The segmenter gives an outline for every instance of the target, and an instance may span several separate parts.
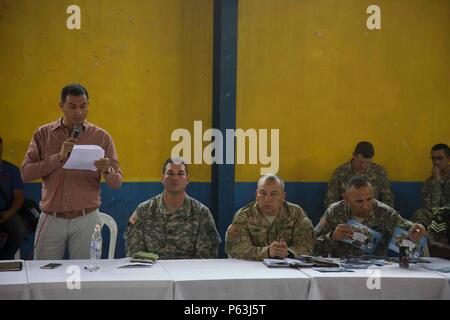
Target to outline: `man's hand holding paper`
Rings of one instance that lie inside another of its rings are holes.
[[[84,170],[97,171],[97,169],[102,170],[103,173],[109,169],[110,163],[109,159],[105,158],[104,159],[105,153],[104,149],[97,145],[74,145],[69,157],[63,167],[65,169],[73,169]],[[96,162],[98,163],[96,166]]]

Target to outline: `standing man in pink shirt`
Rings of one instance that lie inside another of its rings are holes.
[[[90,259],[90,240],[96,224],[99,224],[98,211],[101,202],[100,195],[100,183],[102,175],[109,188],[117,189],[121,187],[122,176],[114,143],[110,135],[104,130],[86,120],[89,104],[89,98],[87,90],[81,84],[70,84],[62,88],[60,106],[63,115],[59,120],[39,127],[35,132],[32,138],[21,167],[23,181],[28,182],[35,179],[42,178],[42,198],[40,205],[42,211],[36,231],[34,249],[34,260],[52,260],[63,259],[66,247],[68,247],[70,259]],[[104,149],[105,157],[94,162],[97,171],[79,170],[68,170],[63,168],[75,144],[86,145],[97,145]]]

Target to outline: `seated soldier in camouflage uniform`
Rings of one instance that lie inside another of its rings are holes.
[[[276,258],[297,257],[301,255],[310,255],[314,246],[316,238],[312,224],[303,209],[297,205],[285,201],[284,182],[279,176],[269,174],[261,177],[258,182],[256,193],[256,201],[249,204],[237,211],[226,233],[226,251],[230,258],[249,260],[262,260],[266,258]]]
[[[366,254],[354,245],[339,240],[347,239],[351,240],[353,236],[353,229],[347,223],[351,218],[370,228],[381,233],[382,237],[373,254],[381,256],[386,255],[389,242],[396,227],[400,227],[404,229],[409,229],[410,233],[410,240],[416,241],[426,234],[426,230],[422,225],[413,223],[403,218],[392,208],[374,198],[373,188],[367,177],[359,176],[355,176],[348,182],[344,196],[344,200],[332,204],[325,212],[315,229],[318,238],[314,251],[315,255],[338,257],[353,256],[360,256]]]
[[[429,250],[431,256],[441,257],[446,259],[450,259],[450,205],[439,208],[433,208],[433,213],[432,220],[428,229],[429,234],[428,243]]]
[[[131,216],[125,234],[126,255],[131,256],[135,253],[141,251],[150,252],[158,254],[160,259],[188,259],[203,258],[208,259],[217,258],[218,252],[218,246],[221,241],[212,216],[209,209],[200,202],[188,196],[185,191],[188,180],[188,166],[180,159],[167,159],[163,166],[162,172],[163,193],[156,196],[140,204]]]
[[[438,208],[450,205],[450,149],[448,145],[444,144],[435,144],[431,150],[432,168],[431,175],[424,183],[422,190],[422,197],[425,208],[421,208],[415,211],[411,220],[423,224],[427,229],[430,224],[432,219],[432,208]]]
[[[339,167],[335,170],[331,179],[328,184],[328,187],[324,202],[325,208],[334,203],[341,200],[345,190],[346,183],[354,176],[358,175],[367,177],[372,185],[374,190],[374,195],[376,199],[390,206],[394,206],[394,197],[392,193],[389,179],[385,170],[382,166],[372,162],[375,152],[373,145],[369,142],[362,141],[358,143],[354,150],[352,159]]]

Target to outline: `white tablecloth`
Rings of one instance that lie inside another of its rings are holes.
[[[302,272],[311,277],[311,284],[308,299],[400,299],[404,300],[421,299],[450,299],[450,287],[446,278],[435,272],[427,270],[419,265],[411,264],[408,269],[401,269],[396,262],[395,264],[387,265],[380,269],[356,270],[350,273],[345,272],[341,273],[323,273],[310,269],[302,269]]]
[[[25,265],[22,260],[23,266],[21,271],[5,272],[0,272],[0,299],[30,299],[27,275]]]
[[[101,260],[100,265],[100,270],[93,272],[83,269],[88,264],[89,260],[73,260],[51,261],[64,264],[56,269],[47,270],[39,268],[50,261],[27,261],[26,264],[31,294],[31,299],[173,299],[173,282],[170,277],[158,262],[149,268],[140,268],[118,269],[117,266],[124,263],[124,259],[116,260]],[[80,280],[80,289],[69,289],[67,285],[74,287],[76,283],[76,274],[78,271],[73,270],[79,270]]]
[[[450,266],[450,260],[447,260],[442,258],[430,257],[432,258],[427,258],[428,261],[429,259],[431,263],[427,263],[421,264],[424,268],[435,267],[445,267],[449,268]],[[433,271],[448,279],[450,286],[450,273],[448,272],[443,272]]]
[[[216,260],[164,260],[158,261],[170,275],[175,282],[175,288],[174,299],[187,299],[191,300],[202,299],[214,300],[219,299],[229,299],[233,300],[248,299],[258,300],[262,299],[273,300],[288,299],[307,299],[310,279],[301,272],[295,269],[283,268],[268,268],[260,262],[256,262],[228,259],[218,259]]]
[[[150,268],[117,269],[117,267],[125,262],[124,258],[116,260],[102,260],[100,271],[90,272],[83,268],[90,262],[86,260],[73,260],[53,261],[64,265],[52,270],[39,269],[50,261],[25,261],[23,270],[19,272],[0,272],[0,299],[193,299],[205,299],[209,300],[220,299],[232,300],[247,299],[251,300],[310,299],[450,299],[450,274],[425,269],[422,265],[411,264],[409,269],[400,269],[397,264],[385,266],[381,269],[360,270],[350,273],[323,273],[310,269],[268,268],[260,262],[256,262],[228,259],[206,260],[160,260]],[[437,258],[429,258],[434,265],[450,265],[450,261]],[[79,278],[80,289],[75,289]]]

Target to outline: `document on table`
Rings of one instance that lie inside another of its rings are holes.
[[[94,164],[95,161],[101,159],[99,158],[104,158],[105,152],[100,146],[96,145],[75,145],[72,150],[71,154],[66,162],[63,167],[65,169],[72,169],[85,170],[96,171],[97,169]]]

